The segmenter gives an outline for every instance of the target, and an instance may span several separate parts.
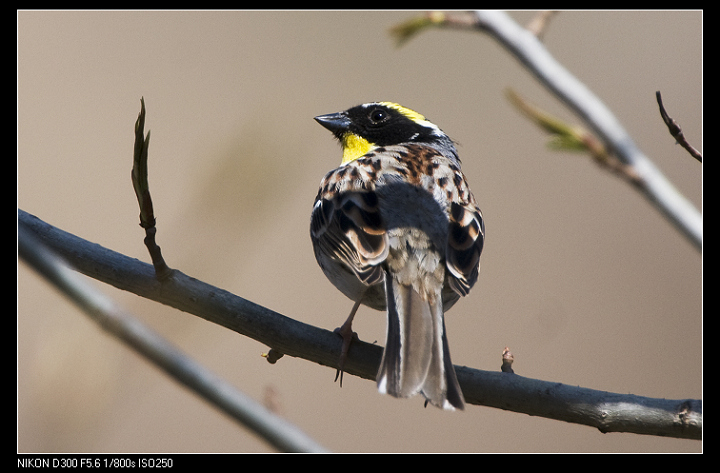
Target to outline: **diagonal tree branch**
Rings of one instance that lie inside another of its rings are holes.
[[[505,13],[494,11],[475,11],[477,28],[488,33],[497,40],[523,64],[543,84],[588,124],[622,162],[632,167],[639,180],[635,187],[701,250],[702,246],[702,217],[690,202],[672,185],[652,162],[637,146],[624,128],[614,115],[599,98],[554,58],[536,36],[518,25]]]
[[[624,164],[631,167],[638,179],[631,181],[634,187],[660,211],[698,250],[702,250],[702,217],[699,211],[673,186],[653,163],[638,147],[619,121],[599,98],[552,56],[535,34],[519,25],[504,12],[479,10],[471,13],[456,12],[449,14],[433,12],[419,18],[414,18],[392,29],[400,44],[430,26],[473,30],[486,33],[496,40],[550,91],[580,117],[605,144],[609,151]]]
[[[322,452],[326,450],[297,428],[209,371],[172,345],[158,334],[144,325],[133,316],[120,308],[104,294],[91,286],[61,259],[38,240],[33,232],[24,225],[18,227],[18,254],[27,264],[70,299],[104,330],[143,356],[178,382],[196,393],[281,451],[286,452]]]
[[[335,333],[297,321],[174,270],[171,276],[159,282],[152,266],[67,233],[19,209],[18,226],[31,232],[42,242],[65,259],[79,272],[116,287],[195,315],[230,329],[272,347],[273,351],[308,360],[335,369],[340,352],[341,341]],[[491,372],[456,366],[457,375],[467,403],[492,407],[595,427],[603,432],[631,432],[639,434],[695,439],[702,438],[702,400],[671,400],[612,393],[523,377],[509,372]],[[356,340],[351,346],[345,365],[345,373],[374,380],[382,353],[382,347]]]

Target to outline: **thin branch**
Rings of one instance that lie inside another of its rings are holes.
[[[677,122],[669,116],[663,104],[660,91],[656,91],[656,98],[658,103],[661,116],[671,135],[676,141],[678,143],[690,153],[692,157],[693,157],[702,163],[702,155],[699,151],[689,144]]]
[[[547,88],[581,118],[605,144],[608,149],[626,165],[631,167],[638,178],[633,187],[641,192],[698,250],[702,250],[702,216],[690,201],[685,198],[638,147],[617,119],[601,100],[554,58],[534,34],[520,26],[505,13],[498,11],[477,11],[473,13],[427,14],[424,21],[413,19],[391,30],[402,43],[430,26],[469,29],[486,33],[495,39]]]
[[[276,415],[251,398],[240,392],[186,355],[128,313],[116,306],[114,302],[83,279],[62,260],[44,245],[27,226],[21,224],[18,228],[18,254],[25,262],[76,304],[105,331],[128,345],[180,383],[184,385],[258,435],[280,451],[293,452],[321,452],[326,450],[296,427]]]
[[[116,287],[195,315],[266,344],[276,352],[311,361],[335,369],[341,348],[341,340],[335,333],[294,320],[228,292],[185,275],[177,270],[162,284],[155,279],[152,266],[89,242],[54,227],[23,211],[18,209],[18,223],[34,233],[41,241],[66,259],[80,272]],[[626,432],[701,440],[702,434],[702,400],[670,400],[611,393],[528,378],[509,373],[484,371],[456,365],[457,375],[467,403],[492,407],[595,427],[604,432]],[[351,346],[344,367],[345,373],[374,381],[382,354],[382,347],[357,340]]]
[[[135,137],[133,166],[131,174],[131,178],[140,209],[140,226],[145,229],[146,235],[144,242],[150,254],[156,273],[156,277],[161,281],[169,277],[172,271],[167,265],[162,256],[160,247],[156,244],[156,221],[149,189],[147,164],[150,133],[144,134],[144,126],[146,113],[144,99],[141,97],[141,110],[135,125]]]

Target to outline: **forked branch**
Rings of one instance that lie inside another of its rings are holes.
[[[410,20],[391,29],[399,43],[404,43],[414,36],[430,27],[465,29],[486,33],[496,40],[549,90],[554,95],[568,106],[602,141],[610,153],[618,158],[637,178],[633,180],[633,186],[673,224],[698,250],[702,250],[702,215],[666,178],[662,173],[638,147],[619,121],[600,99],[553,57],[534,33],[520,26],[505,13],[498,11],[476,11],[467,13],[455,12],[446,14],[434,12]]]

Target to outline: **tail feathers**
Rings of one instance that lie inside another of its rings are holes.
[[[379,391],[396,397],[405,398],[420,393],[433,405],[446,409],[464,409],[464,401],[450,357],[445,331],[442,302],[439,294],[433,301],[424,300],[411,286],[401,285],[393,277],[386,277],[386,291],[388,303],[388,313],[387,340],[377,380]]]

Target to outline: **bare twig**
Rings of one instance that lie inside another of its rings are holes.
[[[699,151],[689,144],[677,122],[669,116],[663,104],[660,91],[656,91],[656,97],[659,107],[661,116],[667,127],[671,135],[676,141],[679,144],[688,151],[691,155],[693,157],[702,163],[702,155]]]
[[[161,284],[155,279],[153,268],[149,265],[84,240],[54,227],[19,209],[18,221],[82,273],[116,287],[196,315],[259,341],[286,355],[304,359],[335,369],[342,342],[335,332],[314,327],[292,319],[186,275],[176,270],[171,278]],[[626,394],[617,394],[527,378],[514,374],[478,370],[456,365],[457,375],[467,403],[492,407],[596,427],[604,432],[624,432],[694,439],[702,438],[702,400],[671,400],[650,398]],[[346,373],[374,381],[382,354],[382,347],[358,340],[351,345],[344,367]]]
[[[172,270],[167,265],[155,240],[156,230],[156,221],[152,201],[149,190],[147,162],[150,132],[144,135],[144,126],[146,113],[144,99],[141,97],[141,110],[135,125],[135,137],[133,166],[131,174],[131,178],[140,209],[140,226],[145,229],[146,235],[144,242],[149,251],[158,280],[164,280],[172,274]]]
[[[20,222],[18,229],[18,254],[29,265],[75,303],[106,331],[132,348],[180,383],[184,385],[258,435],[279,450],[293,452],[320,452],[325,450],[296,427],[271,412],[212,373],[176,348],[133,316],[118,307],[114,302],[83,279],[52,251],[45,246],[31,229]]]

